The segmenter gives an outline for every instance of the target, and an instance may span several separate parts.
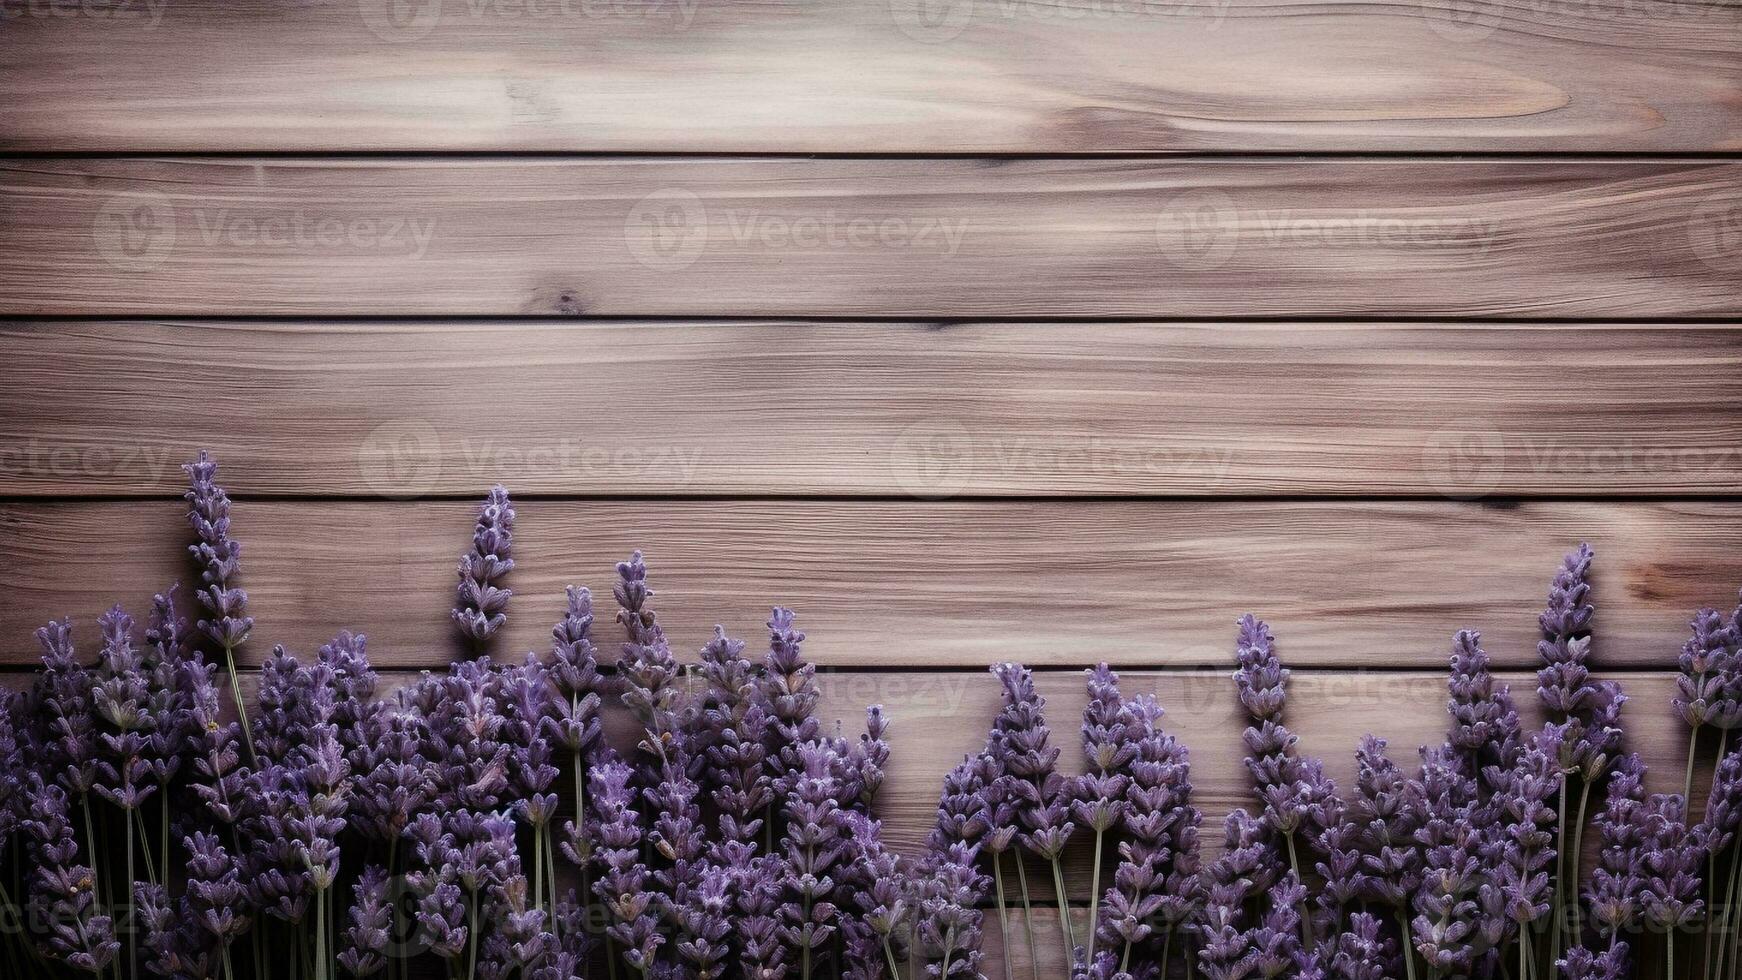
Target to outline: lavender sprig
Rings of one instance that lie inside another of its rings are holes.
[[[1050,744],[1050,729],[1044,717],[1045,701],[1034,688],[1032,673],[1021,665],[1005,662],[990,668],[1002,685],[1002,705],[992,727],[992,748],[1006,777],[999,785],[1007,788],[1025,831],[1020,838],[1024,847],[1050,864],[1060,915],[1068,969],[1074,961],[1076,945],[1068,908],[1060,858],[1076,827],[1069,819],[1071,785],[1057,769],[1060,750]],[[1030,901],[1021,862],[1017,865],[1027,914]]]
[[[234,703],[241,721],[241,731],[250,761],[256,760],[246,704],[241,692],[235,654],[249,636],[254,620],[246,614],[247,593],[231,584],[239,569],[241,544],[230,536],[230,500],[224,488],[216,483],[217,462],[203,449],[194,463],[184,465],[191,487],[183,496],[189,503],[188,520],[199,541],[188,548],[200,568],[203,587],[196,593],[209,618],[200,619],[197,627],[221,649]]]
[[[481,650],[505,622],[507,606],[513,592],[497,584],[513,570],[512,535],[515,514],[506,489],[499,484],[491,489],[480,509],[475,523],[471,549],[458,560],[456,600],[451,616],[459,631],[469,642],[474,650]]]

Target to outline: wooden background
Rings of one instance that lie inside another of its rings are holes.
[[[131,603],[187,574],[178,464],[204,446],[222,459],[258,626],[252,659],[278,641],[305,655],[340,626],[367,631],[377,663],[408,673],[458,655],[445,614],[475,500],[497,480],[519,495],[517,594],[503,650],[542,647],[566,582],[607,587],[612,561],[644,547],[672,637],[688,653],[718,620],[755,641],[770,602],[796,606],[835,717],[882,700],[896,719],[888,827],[909,848],[924,834],[942,770],[979,743],[997,697],[984,665],[1008,657],[1034,664],[1065,732],[1082,704],[1080,668],[1106,658],[1167,704],[1211,819],[1247,799],[1229,672],[1234,618],[1248,609],[1271,619],[1295,673],[1290,719],[1345,783],[1361,732],[1387,735],[1403,753],[1441,736],[1444,660],[1454,629],[1478,627],[1511,680],[1532,688],[1535,615],[1560,554],[1585,539],[1598,550],[1596,663],[1634,696],[1627,721],[1661,788],[1677,782],[1685,735],[1666,707],[1674,658],[1693,608],[1733,602],[1742,557],[1742,7],[1696,0],[1420,0],[1412,3],[1192,0],[7,0],[0,2],[0,521],[8,588],[0,609],[0,665],[25,670],[40,621]]]

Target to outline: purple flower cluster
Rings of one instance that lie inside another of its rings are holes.
[[[875,812],[891,756],[888,716],[870,706],[862,733],[824,724],[824,689],[791,610],[773,608],[761,656],[717,626],[691,663],[677,655],[653,607],[647,564],[640,552],[616,567],[618,657],[601,667],[591,591],[570,587],[548,651],[505,658],[488,650],[508,622],[514,506],[499,486],[479,509],[451,615],[472,656],[394,687],[372,669],[364,635],[341,631],[306,660],[275,647],[248,682],[237,655],[252,634],[227,496],[205,454],[187,468],[201,621],[190,630],[166,589],[141,625],[118,606],[98,618],[96,640],[82,657],[67,621],[39,630],[43,669],[24,693],[0,693],[0,905],[20,895],[30,928],[0,936],[9,976],[250,980],[409,977],[432,967],[455,980],[561,980],[623,976],[656,980],[985,980],[993,910],[1007,980],[1020,942],[1033,975],[1086,980],[1270,980],[1629,977],[1642,948],[1718,977],[1738,962],[1726,925],[1696,953],[1681,939],[1731,904],[1742,880],[1742,752],[1726,735],[1742,718],[1742,637],[1736,620],[1702,609],[1682,656],[1674,708],[1693,730],[1684,792],[1647,794],[1644,764],[1623,746],[1620,686],[1592,676],[1591,550],[1577,549],[1559,567],[1542,617],[1537,688],[1548,722],[1528,729],[1472,630],[1453,638],[1446,738],[1407,763],[1377,736],[1354,745],[1354,783],[1341,795],[1285,722],[1289,677],[1267,624],[1249,615],[1237,623],[1234,684],[1257,806],[1225,817],[1220,851],[1201,853],[1189,755],[1152,693],[1127,694],[1107,664],[1088,670],[1078,757],[1066,758],[1045,715],[1052,676],[1006,662],[992,667],[1001,698],[982,747],[948,772],[922,855],[897,854]],[[1694,756],[1703,730],[1722,732],[1703,812],[1689,803]],[[1048,868],[1058,906],[1057,940],[1040,936],[1028,871]],[[1591,799],[1598,857],[1585,888],[1577,859]],[[1085,882],[1066,879],[1071,854],[1090,860]],[[605,733],[611,711],[630,731]]]

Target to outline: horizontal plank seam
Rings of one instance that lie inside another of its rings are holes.
[[[1255,325],[1444,326],[1448,328],[1471,326],[1520,327],[1537,326],[1742,327],[1742,321],[1730,316],[1568,317],[1536,316],[1446,316],[1350,314],[1180,316],[1176,315],[1006,315],[967,317],[933,317],[869,313],[855,314],[616,313],[595,315],[482,313],[322,314],[173,313],[25,314],[0,311],[0,324],[94,324],[140,322],[171,325],[234,324],[280,325],[306,323],[325,325],[485,324],[528,325],[572,324],[578,326],[618,323],[756,325],[858,324],[940,328],[986,325],[1154,325],[1159,327],[1185,325]]]
[[[144,148],[96,151],[0,150],[0,161],[60,159],[109,160],[145,157],[199,160],[276,158],[298,160],[323,159],[465,160],[473,159],[788,160],[995,160],[1004,161],[1087,160],[1148,161],[1163,162],[1273,160],[1309,162],[1313,160],[1385,160],[1512,161],[1625,161],[1742,160],[1742,151],[1724,150],[1653,151],[1567,151],[1539,150],[1508,151],[1412,150],[1268,150],[1094,151],[1075,153],[1005,151],[939,152],[671,151],[509,149],[443,151],[378,149],[286,150],[259,149],[189,150]]]
[[[1214,503],[1253,504],[1319,503],[1341,505],[1426,503],[1505,511],[1531,504],[1626,504],[1729,503],[1742,501],[1742,493],[1637,492],[1523,493],[1497,494],[1474,500],[1461,500],[1433,493],[1389,493],[1366,490],[1356,493],[1223,493],[1215,494],[1159,493],[1005,494],[965,493],[944,497],[920,497],[897,493],[834,494],[714,493],[608,493],[517,491],[508,486],[516,502],[591,503],[768,503],[909,504],[917,507],[962,504],[1114,504],[1173,503],[1198,505]],[[227,494],[234,501],[268,503],[363,503],[411,507],[428,503],[477,502],[490,488],[482,483],[476,492],[435,491],[406,498],[389,498],[377,493],[337,492],[307,492],[279,493],[239,490]],[[111,504],[182,501],[182,492],[156,492],[87,494],[57,492],[0,494],[0,505]]]

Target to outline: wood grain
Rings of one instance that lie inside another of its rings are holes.
[[[0,314],[276,314],[826,315],[935,318],[1262,317],[1724,318],[1742,315],[1741,163],[1730,160],[1542,160],[1278,159],[1177,162],[1101,160],[511,159],[29,159],[0,166]]]
[[[497,480],[528,494],[1262,495],[1710,494],[1742,491],[1742,328],[1723,326],[1072,324],[671,323],[135,323],[0,323],[0,389],[31,394],[0,402],[0,494],[180,495],[187,446],[207,446],[226,462],[232,491],[253,494],[467,495]]]
[[[1051,665],[1231,667],[1234,617],[1250,609],[1273,622],[1289,662],[1298,666],[1439,667],[1456,628],[1481,628],[1496,662],[1521,666],[1535,663],[1536,617],[1562,552],[1585,539],[1598,551],[1599,665],[1672,666],[1693,610],[1705,604],[1730,609],[1742,578],[1742,504],[1540,503],[1501,508],[1469,504],[1093,502],[1000,503],[571,501],[539,500],[517,505],[513,610],[498,649],[506,654],[547,648],[565,584],[589,585],[607,605],[612,564],[637,546],[646,550],[666,627],[678,650],[696,651],[717,622],[755,641],[772,603],[795,607],[817,663],[856,668],[978,666],[1006,659]],[[460,652],[449,620],[456,558],[468,544],[474,509],[467,503],[241,502],[234,507],[234,532],[244,546],[242,582],[259,625],[245,658],[256,663],[275,642],[307,654],[341,627],[370,633],[377,663],[396,666],[441,665]],[[164,502],[0,505],[0,558],[11,571],[8,602],[0,603],[0,662],[23,664],[36,657],[30,631],[51,617],[73,614],[88,638],[93,617],[117,599],[139,613],[153,591],[192,574],[181,547],[189,540],[179,505]]]
[[[1742,144],[1742,15],[1732,3],[1606,0],[1575,4],[1438,0],[1400,6],[1365,0],[1329,5],[1251,0],[1072,0],[699,2],[695,0],[428,0],[315,0],[288,5],[267,0],[115,0],[78,4],[10,3],[0,58],[0,148],[36,150],[592,150],[750,152],[993,152],[1054,153],[1185,150],[1735,150]]]

